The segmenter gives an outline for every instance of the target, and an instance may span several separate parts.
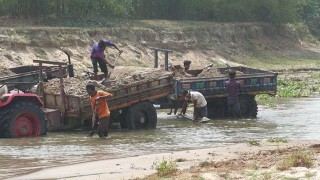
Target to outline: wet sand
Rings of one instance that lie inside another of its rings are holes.
[[[246,169],[250,171],[250,167],[243,165],[250,160],[254,160],[268,162],[268,166],[264,165],[263,169],[273,171],[269,179],[276,179],[280,177],[299,178],[320,179],[320,173],[319,162],[320,164],[319,153],[320,141],[316,140],[310,141],[306,140],[304,141],[289,141],[286,143],[272,143],[265,141],[259,142],[260,146],[253,146],[248,143],[242,143],[223,147],[204,149],[183,151],[168,153],[155,154],[116,159],[104,160],[58,167],[45,169],[23,176],[12,178],[13,179],[137,179],[141,178],[148,179],[158,179],[157,172],[153,167],[154,162],[162,163],[165,160],[169,162],[174,162],[177,166],[178,172],[173,175],[173,179],[190,179],[194,178],[213,179],[224,179],[223,173],[219,166],[223,167],[228,172],[235,171],[229,175],[229,179],[247,179],[248,174],[244,173]],[[300,150],[308,152],[312,151],[314,159],[314,164],[309,168],[298,167],[283,171],[275,170],[276,163],[275,159],[269,157],[280,157],[285,158],[284,155],[290,155],[295,150]],[[231,162],[237,162],[243,168],[237,169]],[[200,166],[202,162],[207,162],[213,166]],[[254,172],[258,173],[259,169]],[[214,169],[218,170],[217,173]]]

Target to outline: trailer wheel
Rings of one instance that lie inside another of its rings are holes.
[[[0,118],[4,120],[0,127],[0,136],[2,137],[9,138],[32,137],[44,135],[47,133],[47,124],[45,119],[45,115],[42,109],[37,105],[32,102],[28,101],[16,101],[4,109],[1,117]]]
[[[241,116],[245,118],[255,118],[257,117],[258,107],[255,98],[255,96],[244,95],[240,95],[242,96],[239,96],[239,100],[241,113]]]
[[[208,109],[208,117],[211,118],[222,118],[226,117],[227,110],[226,99],[227,98],[217,98],[212,101],[208,101],[207,107]]]
[[[134,105],[129,108],[126,117],[126,124],[129,129],[144,129],[155,128],[157,124],[157,117],[156,110],[153,105],[149,102],[141,102],[139,103]]]

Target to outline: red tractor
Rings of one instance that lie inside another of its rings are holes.
[[[6,86],[0,87],[0,138],[11,138],[30,137],[41,136],[47,134],[47,124],[44,111],[41,108],[43,107],[43,103],[39,97],[35,94],[19,92],[15,93],[8,93]]]

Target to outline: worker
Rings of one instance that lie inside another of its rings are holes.
[[[105,58],[105,52],[106,47],[113,47],[119,51],[119,54],[123,52],[123,51],[119,49],[116,45],[109,41],[105,39],[103,39],[96,43],[92,46],[91,59],[94,70],[94,76],[95,80],[97,80],[98,64],[102,72],[104,73],[105,79],[108,79],[108,73],[107,64],[113,69],[114,67],[115,66],[110,63],[109,59]]]
[[[100,90],[97,91],[95,88],[95,84],[94,84],[90,82],[86,86],[86,90],[89,95],[90,100],[93,113],[93,117],[92,118],[94,123],[96,118],[95,114],[96,114],[95,110],[97,111],[98,119],[98,134],[100,138],[103,138],[108,136],[109,123],[110,119],[110,112],[107,101],[107,97],[112,97],[113,95],[104,91]]]
[[[185,71],[188,71],[190,67],[191,61],[189,60],[184,60],[184,63],[183,61]]]
[[[226,82],[227,99],[228,109],[228,116],[231,117],[241,117],[241,112],[240,108],[239,97],[238,96],[241,90],[241,86],[239,82],[235,80],[236,75],[236,71],[232,70],[229,70],[229,81]]]
[[[184,103],[180,114],[181,114],[185,115],[188,104],[188,102],[190,99],[193,103],[194,108],[193,117],[193,121],[197,122],[201,120],[202,118],[207,117],[207,102],[205,98],[201,93],[196,91],[192,91],[184,90],[183,93],[184,98],[185,96],[185,101]]]

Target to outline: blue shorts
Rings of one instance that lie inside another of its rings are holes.
[[[98,72],[98,63],[101,70],[101,72],[105,72],[103,73],[108,74],[108,72],[107,65],[105,60],[100,58],[91,58],[92,63],[94,70],[94,72]]]

